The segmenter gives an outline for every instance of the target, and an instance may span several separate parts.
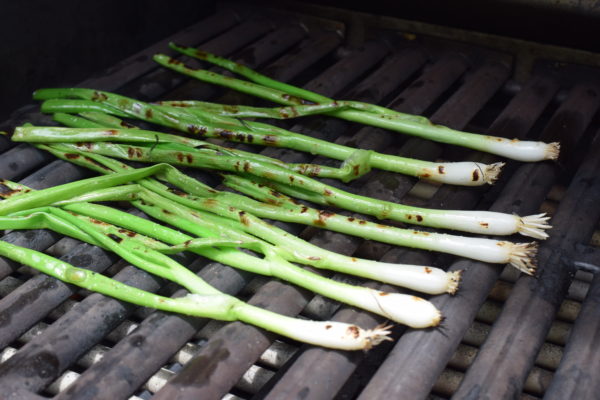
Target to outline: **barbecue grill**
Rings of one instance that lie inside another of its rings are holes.
[[[494,187],[470,188],[442,186],[378,170],[349,184],[333,183],[354,192],[406,204],[449,209],[485,209],[522,214],[549,212],[553,217],[550,238],[541,244],[537,277],[524,276],[507,267],[371,242],[337,233],[282,223],[278,225],[312,243],[340,253],[391,262],[420,263],[465,270],[459,294],[432,297],[446,318],[439,329],[415,330],[395,326],[393,339],[367,352],[333,351],[297,343],[239,322],[227,323],[152,311],[81,290],[0,258],[0,397],[4,399],[221,399],[365,399],[596,398],[600,391],[598,346],[594,342],[600,328],[600,254],[597,222],[600,216],[600,137],[597,111],[600,106],[598,58],[589,53],[364,14],[315,6],[246,8],[241,4],[223,4],[214,14],[116,65],[107,72],[82,82],[79,86],[113,91],[144,100],[175,99],[218,99],[223,102],[250,103],[250,98],[198,82],[159,67],[150,60],[154,52],[168,52],[166,43],[171,40],[235,59],[281,81],[291,82],[331,97],[371,102],[431,118],[434,123],[492,135],[562,142],[562,155],[558,163],[508,163]],[[368,328],[386,322],[381,318],[337,303],[276,280],[260,277],[200,258],[188,257],[181,260],[218,289],[282,314],[351,322]],[[354,146],[423,159],[495,161],[495,157],[324,117],[311,117],[283,124],[298,132]],[[45,230],[4,232],[2,240],[51,253],[67,262],[108,274],[137,287],[173,296],[183,293],[179,289],[126,264],[109,252]],[[0,176],[39,189],[90,176],[89,172],[27,145],[0,139]],[[38,124],[50,123],[35,107],[24,107],[5,124],[11,128],[26,121]],[[308,162],[315,158],[289,150],[238,146],[292,162]],[[371,282],[361,283],[389,291],[400,289]],[[335,279],[357,282],[355,278],[336,274]]]

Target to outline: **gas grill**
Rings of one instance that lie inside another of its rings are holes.
[[[484,209],[526,215],[545,211],[553,216],[549,239],[541,244],[537,277],[522,276],[509,267],[375,243],[337,233],[283,223],[276,224],[316,245],[344,254],[386,261],[430,265],[465,271],[459,294],[431,297],[446,318],[438,329],[416,330],[395,326],[392,340],[365,352],[343,352],[303,345],[243,323],[228,323],[175,315],[137,307],[68,285],[5,259],[0,259],[0,399],[361,399],[398,398],[407,399],[596,398],[600,392],[600,352],[594,342],[600,329],[600,257],[598,228],[600,192],[599,69],[579,62],[597,63],[593,54],[509,39],[425,26],[353,12],[312,6],[292,10],[265,6],[253,8],[225,3],[209,17],[131,57],[77,86],[113,91],[142,100],[204,99],[249,104],[257,100],[180,76],[157,66],[150,57],[157,52],[169,53],[166,43],[173,41],[232,58],[278,80],[289,82],[334,98],[359,100],[388,106],[402,112],[425,115],[435,123],[469,131],[507,137],[562,142],[560,161],[529,164],[508,161],[500,180],[492,187],[470,188],[442,186],[378,170],[348,184],[329,182],[350,191],[405,204],[448,209]],[[380,317],[345,306],[279,281],[263,278],[197,257],[183,256],[180,260],[218,289],[275,312],[315,319],[332,319],[370,327],[387,322]],[[325,117],[311,117],[280,123],[297,132],[348,145],[427,160],[499,161],[492,156]],[[70,263],[110,275],[126,283],[166,295],[182,295],[182,290],[123,262],[113,254],[46,230],[5,232],[2,240],[52,254]],[[90,176],[89,172],[27,145],[13,143],[0,136],[0,176],[39,189]],[[290,162],[331,163],[327,160],[290,150],[236,145]],[[24,122],[50,124],[50,118],[39,113],[37,106],[26,106],[4,124],[10,129]],[[402,289],[337,274],[332,278],[393,291]],[[212,184],[219,183],[213,175],[190,172]],[[522,49],[534,49],[525,60]]]

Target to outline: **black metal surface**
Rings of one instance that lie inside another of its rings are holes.
[[[28,329],[43,318],[79,289],[75,286],[69,285],[45,275],[41,274],[30,279],[3,299],[0,305],[0,345],[2,349],[15,340]],[[116,261],[117,257],[94,246],[82,244],[60,259],[80,268],[85,268],[101,273]]]
[[[598,198],[598,139],[585,162],[578,152],[593,131],[600,102],[596,87],[587,82],[561,88],[559,77],[535,76],[521,88],[505,84],[512,66],[505,56],[462,47],[463,51],[431,49],[416,41],[385,42],[385,34],[360,48],[343,46],[343,35],[326,24],[316,29],[313,19],[300,26],[301,18],[242,11],[238,14],[223,11],[143,51],[80,85],[110,90],[148,100],[185,98],[251,100],[158,68],[149,59],[153,52],[166,52],[169,39],[232,57],[279,80],[296,82],[325,95],[377,103],[387,102],[398,111],[429,115],[433,122],[461,129],[473,127],[493,135],[521,138],[535,136],[564,143],[560,163],[507,164],[501,181],[493,188],[461,188],[441,186],[429,200],[417,199],[409,194],[417,180],[377,170],[351,184],[329,183],[378,198],[438,208],[481,208],[523,214],[536,213],[555,182],[570,186],[555,215],[551,237],[541,249],[539,278],[520,277],[474,361],[464,365],[464,378],[454,398],[511,398],[522,396],[524,381],[538,363],[554,370],[558,363],[535,360],[572,278],[573,261],[596,262],[594,247],[578,256],[577,244],[586,243],[599,217],[594,205]],[[17,277],[25,282],[0,300],[0,350],[13,346],[17,353],[0,364],[0,386],[4,397],[16,399],[49,395],[47,386],[69,368],[82,375],[55,399],[125,399],[135,394],[148,398],[153,394],[140,389],[154,373],[173,362],[172,356],[189,341],[199,350],[152,398],[220,398],[231,391],[243,398],[362,398],[428,398],[469,331],[502,272],[503,267],[368,242],[337,233],[278,222],[280,226],[326,249],[393,262],[450,265],[450,269],[466,269],[458,296],[435,296],[432,300],[447,317],[441,329],[419,330],[394,329],[394,343],[387,343],[367,353],[333,351],[290,343],[296,354],[262,387],[238,389],[238,383],[249,367],[260,363],[261,354],[280,337],[238,322],[225,324],[202,343],[195,336],[208,321],[139,309],[96,294],[89,295],[43,275],[31,277],[15,263],[0,258],[0,280]],[[191,265],[202,277],[223,291],[249,298],[249,302],[284,314],[351,322],[369,328],[385,321],[374,315],[340,305],[278,281],[257,280],[251,275],[199,258]],[[295,131],[354,146],[425,159],[468,159],[486,162],[498,161],[496,157],[412,138],[329,118],[308,118],[289,128]],[[585,372],[595,370],[600,356],[595,349],[598,285],[596,277],[573,329],[554,379],[549,371],[543,383],[548,398],[585,398],[595,393],[597,384]],[[14,145],[0,136],[0,172],[4,178],[14,179],[38,189],[89,176],[89,172],[53,158],[27,145]],[[109,332],[137,311],[138,327],[108,349],[101,360],[84,369],[77,361],[88,349],[106,339]],[[115,258],[85,244],[69,248],[62,258],[98,271],[115,269]],[[59,241],[61,236],[43,230],[7,233],[1,239],[43,251]],[[287,161],[329,163],[327,159],[270,147],[261,152]],[[153,290],[165,290],[158,281],[128,267],[116,275]],[[31,121],[43,124],[47,119],[28,106],[7,125]],[[50,316],[69,297],[78,304],[54,321]],[[51,324],[38,336],[26,339],[24,333],[41,320]],[[365,282],[369,286],[398,291],[391,286]],[[246,144],[244,150],[259,151]]]
[[[230,29],[202,44],[202,48],[207,48],[209,52],[213,52],[220,55],[227,56],[246,45],[251,43],[273,29],[274,25],[263,18],[254,18],[239,23]],[[130,96],[137,96],[144,100],[152,100],[157,98],[177,85],[185,81],[185,78],[168,70],[154,68],[147,74],[138,75],[135,79],[121,87],[119,91],[124,94]],[[152,63],[149,59],[146,63]]]
[[[159,52],[170,55],[176,54],[168,48],[168,42],[183,43],[201,43],[212,37],[230,29],[240,22],[241,16],[232,11],[227,10],[218,12],[175,34],[112,66],[99,76],[89,78],[79,84],[78,87],[91,88],[95,88],[100,90],[111,91],[116,89],[148,72],[154,70],[154,65],[149,61],[153,55]]]
[[[104,337],[129,315],[136,306],[93,293],[45,330],[44,334],[36,337],[22,348],[12,357],[0,365],[0,385],[6,393],[16,392],[24,388],[35,393],[59,377],[60,373],[64,370]],[[138,269],[131,267],[126,267],[113,278],[129,285],[149,291],[157,291],[162,284],[156,278]],[[12,397],[16,400],[20,397]]]
[[[594,398],[600,389],[598,381],[595,377],[595,371],[598,371],[600,359],[598,352],[598,337],[600,330],[600,318],[598,314],[600,310],[600,275],[595,275],[586,298],[572,332],[572,337],[565,349],[560,366],[556,372],[552,381],[545,394],[545,399]],[[595,258],[596,263],[600,263],[600,258]]]
[[[570,282],[569,271],[560,263],[555,263],[550,267],[546,265],[548,256],[544,252],[550,242],[556,247],[568,247],[568,242],[561,243],[562,239],[567,240],[563,235],[572,224],[563,215],[565,225],[559,226],[558,213],[553,220],[556,230],[542,248],[539,257],[541,269],[539,279],[529,279],[522,277],[516,287],[531,286],[531,289],[523,289],[524,297],[517,299],[514,291],[509,299],[502,314],[507,318],[502,324],[502,316],[496,325],[474,364],[480,366],[469,370],[457,396],[476,396],[475,392],[500,398],[512,397],[519,392],[554,316],[553,310],[561,303]],[[583,119],[565,117],[579,112],[581,108],[593,107],[594,112],[597,107],[595,96],[590,96],[588,91],[576,87],[557,112],[543,133],[541,138],[548,139],[566,136],[558,132],[567,132],[570,137],[581,137],[592,117]],[[579,241],[585,238],[586,229],[593,229],[597,219],[591,214],[587,223],[576,229],[585,236],[579,237]],[[528,291],[538,285],[549,296],[544,299]],[[548,291],[543,289],[542,280],[551,269],[555,272],[551,275]],[[513,335],[522,335],[526,339],[518,345],[511,340]],[[566,158],[572,157],[573,145],[564,149]],[[580,210],[570,207],[566,213],[575,217]],[[548,168],[548,165],[540,164],[528,167],[534,169]],[[512,343],[510,350],[499,344]],[[510,312],[506,311],[510,303],[513,307]],[[499,360],[500,354],[503,360],[511,360],[503,363]],[[497,361],[490,365],[491,358]],[[522,320],[527,320],[529,324],[523,324]],[[515,304],[511,301],[522,301]],[[500,375],[502,379],[496,379]]]

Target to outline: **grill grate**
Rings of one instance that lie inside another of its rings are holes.
[[[383,199],[437,208],[481,208],[529,215],[541,209],[554,213],[552,236],[540,249],[540,274],[538,278],[522,277],[500,266],[368,242],[341,234],[282,223],[278,225],[326,249],[393,262],[435,264],[465,270],[461,292],[455,296],[436,296],[432,300],[447,317],[441,329],[427,330],[394,329],[395,343],[386,342],[367,353],[332,351],[291,342],[248,325],[204,320],[142,309],[71,286],[0,258],[0,385],[5,398],[97,399],[247,398],[364,398],[508,398],[589,398],[598,385],[586,371],[595,371],[600,359],[592,343],[597,331],[599,280],[589,272],[575,271],[576,262],[599,265],[600,251],[590,243],[600,212],[594,203],[600,198],[600,183],[593,173],[599,169],[600,140],[592,141],[597,128],[594,117],[600,105],[598,90],[588,74],[572,85],[573,78],[536,72],[522,85],[508,79],[515,61],[508,55],[461,45],[445,46],[428,41],[406,40],[395,32],[369,31],[362,46],[345,46],[343,24],[264,10],[234,14],[225,10],[133,56],[80,86],[115,91],[145,100],[201,98],[220,98],[235,102],[251,100],[155,67],[149,56],[165,49],[169,39],[233,58],[281,80],[295,83],[328,96],[385,104],[399,111],[428,115],[433,122],[503,136],[563,142],[562,164],[508,164],[500,181],[494,188],[460,188],[434,185],[378,170],[348,185],[328,183]],[[344,306],[278,281],[270,280],[202,259],[185,258],[181,261],[221,291],[241,296],[254,304],[285,314],[352,322],[367,327],[385,322],[379,317]],[[332,119],[307,118],[294,125],[278,121],[296,131],[336,142],[423,159],[466,159],[492,163],[494,157]],[[46,250],[75,265],[101,271],[136,286],[169,295],[182,294],[176,288],[127,265],[102,250],[44,230],[6,233],[1,239],[38,250]],[[88,172],[24,144],[15,145],[0,136],[0,170],[4,177],[38,189],[89,176]],[[24,122],[49,123],[32,105],[25,108],[4,125],[10,127]],[[310,155],[270,147],[262,153],[291,162],[312,162]],[[366,285],[394,292],[399,289],[367,281]],[[335,279],[356,281],[346,276],[335,275]],[[194,172],[213,183],[215,178]]]

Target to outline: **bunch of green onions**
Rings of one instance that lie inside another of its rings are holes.
[[[224,183],[231,188],[255,198],[258,202],[235,193],[218,191],[193,180],[180,178],[169,182],[180,189],[173,191],[161,191],[165,196],[180,204],[198,211],[208,211],[230,219],[242,222],[236,228],[275,243],[282,241],[294,244],[289,248],[290,260],[335,270],[332,266],[323,266],[325,260],[335,259],[348,266],[343,272],[402,286],[412,281],[411,288],[433,294],[430,288],[418,287],[410,275],[405,277],[398,266],[375,263],[373,268],[357,269],[356,259],[348,263],[348,258],[340,259],[337,255],[321,256],[324,251],[314,246],[309,248],[299,239],[261,221],[258,217],[315,226],[390,244],[443,252],[492,263],[508,263],[529,274],[535,273],[535,243],[516,243],[480,238],[475,238],[398,228],[309,207],[273,190],[236,175],[226,175]],[[129,169],[126,165],[114,161],[102,155],[84,152],[65,144],[51,145],[39,146],[60,158],[102,173]],[[131,187],[119,195],[127,198],[143,192],[138,189]],[[429,267],[417,267],[416,270],[428,273],[432,271]],[[363,259],[364,264],[371,263]],[[158,213],[159,220],[163,214]]]
[[[15,129],[12,140],[34,143],[61,143],[72,150],[143,162],[164,162],[177,165],[233,172],[265,182],[288,195],[320,204],[335,206],[355,212],[412,224],[481,234],[508,235],[516,233],[542,239],[548,237],[544,230],[550,227],[546,222],[548,218],[541,214],[522,217],[514,215],[494,212],[451,210],[436,210],[412,207],[353,194],[298,173],[284,166],[281,162],[262,156],[253,156],[248,153],[225,148],[204,142],[158,132],[133,129],[93,128],[68,128],[23,126]]]
[[[305,175],[327,178],[335,178],[346,182],[359,177],[375,168],[449,184],[473,186],[496,182],[503,163],[497,163],[489,165],[473,162],[459,162],[443,163],[418,160],[358,149],[314,138],[260,122],[236,119],[226,115],[224,111],[232,107],[205,103],[176,102],[172,103],[151,104],[112,93],[80,88],[70,89],[41,89],[34,92],[34,99],[44,100],[41,110],[47,113],[63,113],[102,112],[119,117],[136,118],[206,138],[215,138],[257,145],[284,147],[344,161],[340,168],[301,164],[289,167],[295,171]],[[271,109],[237,106],[233,108],[240,114],[244,110],[243,117],[320,114],[334,110],[353,110],[357,102],[331,102],[326,104],[297,106],[289,108]]]
[[[438,325],[442,317],[431,303],[414,296],[385,292],[344,284],[325,278],[293,265],[285,259],[291,257],[280,239],[276,246],[257,238],[230,228],[238,226],[234,221],[187,208],[168,199],[166,187],[149,175],[156,175],[176,183],[195,184],[169,165],[159,164],[148,168],[127,170],[71,183],[39,191],[35,191],[9,181],[2,181],[4,201],[0,202],[0,229],[32,229],[49,228],[61,233],[113,251],[136,266],[180,284],[193,294],[180,299],[169,299],[129,287],[98,274],[71,266],[35,251],[20,248],[0,241],[0,254],[31,266],[62,280],[136,304],[193,315],[228,320],[246,321],[289,337],[315,344],[344,349],[367,348],[386,338],[386,328],[365,331],[353,325],[303,321],[280,316],[249,305],[215,290],[190,271],[165,255],[183,251],[191,251],[209,258],[251,271],[279,277],[340,301],[383,315],[392,320],[418,328]],[[127,200],[151,216],[199,236],[194,237],[113,208],[88,202],[88,200]],[[458,275],[441,271],[414,267],[406,273],[415,277],[420,274],[424,282],[445,281],[445,291],[453,292],[456,288]],[[361,267],[378,268],[377,263],[351,258],[357,271]],[[240,251],[236,247],[247,248],[263,253],[264,260]],[[312,251],[308,244],[301,248],[299,238],[289,243],[301,250]],[[340,265],[343,255],[332,260],[342,272],[344,267]],[[328,253],[322,250],[319,254],[325,266]],[[137,185],[120,185],[137,180]],[[439,287],[430,291],[440,292]]]
[[[75,267],[44,254],[0,241],[0,255],[21,262],[66,282],[136,304],[174,312],[229,321],[240,320],[307,343],[341,349],[365,349],[388,339],[389,327],[383,325],[367,331],[351,324],[309,321],[279,315],[251,305],[215,289],[168,255],[187,251],[251,272],[276,277],[336,300],[383,316],[416,329],[440,325],[442,315],[429,301],[410,295],[384,292],[334,281],[295,264],[301,264],[397,285],[429,294],[456,293],[461,271],[448,272],[428,266],[392,264],[344,256],[319,248],[260,219],[264,218],[310,225],[391,244],[443,252],[493,263],[509,263],[527,274],[535,273],[536,244],[476,238],[398,228],[313,208],[297,199],[400,222],[487,235],[519,234],[545,240],[548,218],[543,214],[522,217],[497,212],[426,209],[355,195],[312,178],[335,178],[347,182],[377,168],[444,183],[472,186],[495,182],[503,163],[487,165],[473,162],[442,163],[421,161],[349,147],[317,139],[254,120],[261,118],[285,119],[318,114],[340,118],[491,153],[522,161],[557,159],[560,145],[479,135],[435,125],[423,117],[404,114],[383,107],[356,101],[339,101],[271,79],[244,66],[206,52],[171,44],[172,48],[184,54],[207,61],[244,76],[249,82],[190,67],[165,55],[155,55],[155,61],[178,72],[278,103],[283,107],[230,106],[200,101],[165,101],[151,104],[111,93],[87,89],[41,89],[33,97],[43,101],[42,110],[70,128],[22,126],[13,131],[12,140],[33,143],[59,157],[105,175],[37,191],[9,181],[0,181],[0,229],[50,229],[111,251],[140,268],[183,286],[190,294],[180,298],[168,298],[128,286],[102,275]],[[136,128],[121,118],[142,120],[206,138],[289,148],[344,161],[339,168],[313,164],[288,164],[274,158],[224,147],[199,139]],[[173,165],[225,171],[223,184],[239,193],[216,190],[180,172]],[[125,201],[169,227],[96,202]],[[158,164],[137,169],[112,158]]]
[[[398,112],[387,108],[360,102],[340,102],[301,88],[271,79],[245,66],[204,51],[171,43],[171,48],[185,55],[214,64],[245,77],[248,81],[227,77],[211,71],[188,68],[183,62],[162,54],[155,55],[154,60],[165,67],[203,81],[219,85],[290,107],[272,111],[262,109],[258,110],[246,107],[222,107],[209,103],[192,101],[160,103],[167,106],[192,108],[196,111],[210,111],[222,116],[284,118],[300,116],[302,110],[311,110],[310,106],[331,107],[326,115],[407,134],[439,142],[461,146],[517,160],[531,162],[558,158],[560,148],[558,143],[545,143],[481,135],[454,130],[447,127],[432,124],[427,118]]]

